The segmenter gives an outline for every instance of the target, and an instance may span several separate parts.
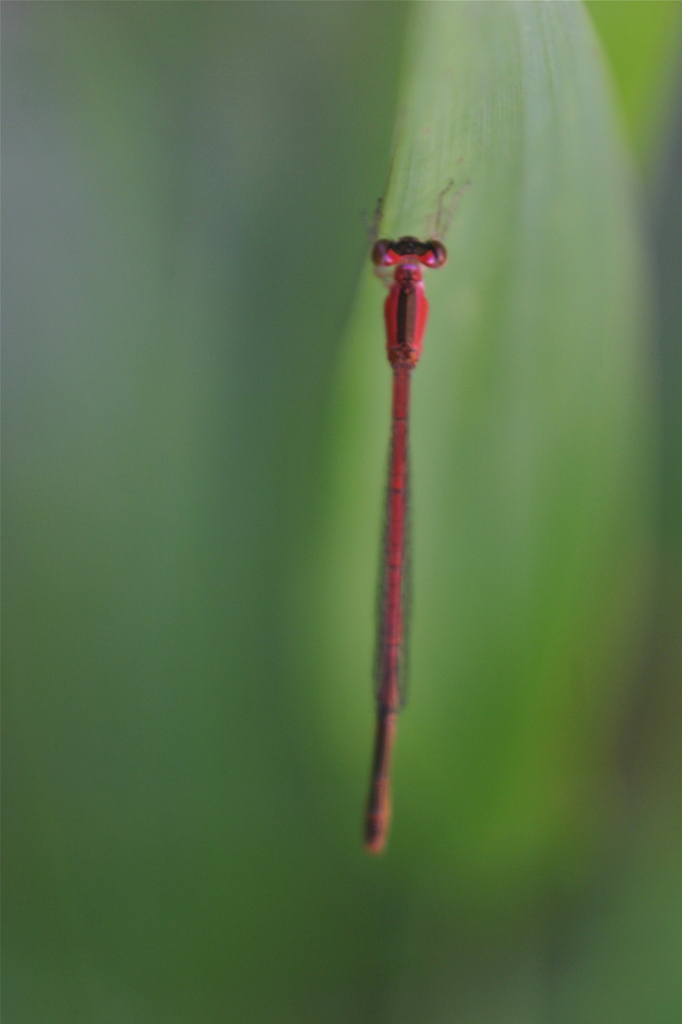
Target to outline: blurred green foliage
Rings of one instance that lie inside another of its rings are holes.
[[[604,46],[618,94],[619,105],[633,145],[646,172],[661,155],[658,150],[667,138],[670,118],[674,116],[679,75],[679,54],[682,43],[682,5],[679,1],[647,0],[586,0],[586,5]]]
[[[35,4],[3,4],[4,650],[4,1018],[7,1024],[333,1021],[674,1022],[682,1012],[678,959],[682,930],[676,685],[679,678],[679,390],[679,172],[671,145],[679,4],[591,4],[651,188],[652,272],[595,38],[579,4]],[[378,863],[363,855],[358,834],[370,744],[372,615],[388,410],[379,285],[369,276],[361,217],[384,191],[397,104],[401,111],[386,199],[387,230],[412,230],[450,174],[469,181],[449,234],[450,265],[428,282],[432,308],[425,360],[414,383],[415,614],[412,700],[401,724],[392,847]],[[666,371],[654,388],[657,352]]]

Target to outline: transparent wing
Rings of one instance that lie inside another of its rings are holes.
[[[401,708],[406,703],[408,674],[409,631],[412,595],[411,573],[410,514],[409,489],[409,453],[406,448],[404,469],[405,485],[403,494],[404,508],[404,525],[402,551],[400,559],[399,600],[401,627],[401,639],[394,662],[391,650],[390,601],[390,546],[389,542],[392,510],[391,476],[390,472],[393,454],[389,448],[383,539],[380,552],[377,599],[377,638],[375,656],[375,697],[379,699],[388,673],[396,671],[400,704]]]

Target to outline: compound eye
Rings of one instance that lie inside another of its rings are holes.
[[[420,262],[430,268],[438,268],[443,266],[447,261],[447,252],[443,244],[436,240],[431,240],[426,243],[427,249],[425,253],[420,258]]]
[[[372,261],[375,266],[388,266],[396,264],[400,260],[400,256],[394,251],[393,246],[394,243],[386,239],[382,239],[376,242],[372,250]]]

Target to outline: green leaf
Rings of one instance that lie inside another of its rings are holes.
[[[5,299],[5,688],[6,944],[9,1024],[108,1021],[498,1021],[576,1020],[545,1007],[566,936],[575,1005],[604,1006],[591,970],[617,988],[620,964],[650,972],[633,1005],[661,982],[646,945],[672,858],[644,854],[625,879],[612,929],[613,966],[571,937],[604,935],[580,909],[580,852],[609,827],[613,733],[627,690],[646,594],[651,419],[641,260],[629,181],[594,36],[579,4],[252,4],[8,4],[3,11],[7,284]],[[358,213],[376,198],[387,172],[402,43],[406,59],[383,227],[389,232],[431,232],[443,188],[446,205],[465,182],[447,237],[451,263],[426,277],[432,315],[414,388],[412,448],[415,597],[411,694],[398,734],[394,832],[379,864],[360,849],[360,819],[371,745],[373,619],[390,396],[378,282],[367,268],[340,360],[339,338],[366,245]],[[664,800],[644,829],[673,816]],[[632,953],[617,960],[622,921]],[[625,906],[631,888],[647,913]]]
[[[411,699],[399,729],[395,787],[394,855],[435,860],[454,886],[519,884],[550,857],[574,863],[609,792],[609,773],[594,768],[608,761],[646,592],[649,553],[651,444],[650,372],[645,331],[646,290],[627,157],[620,147],[597,44],[589,20],[578,4],[452,4],[416,4],[407,43],[407,62],[381,233],[429,235],[443,189],[463,187],[447,238],[450,260],[445,269],[426,273],[431,312],[422,361],[414,376],[411,444],[415,591],[411,657]],[[328,584],[315,613],[330,737],[359,786],[370,752],[374,583],[379,545],[389,409],[389,370],[383,355],[382,288],[367,269],[344,353],[330,452],[335,467],[314,572]]]
[[[679,75],[680,54],[682,49],[682,4],[678,2],[653,2],[646,0],[611,1],[587,0],[587,7],[605,49],[613,75],[620,107],[634,147],[645,166],[651,163],[653,157],[660,156],[660,146],[665,137],[675,95],[675,83]]]

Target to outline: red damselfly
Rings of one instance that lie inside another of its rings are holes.
[[[394,267],[392,284],[384,306],[388,357],[393,373],[392,412],[384,544],[382,558],[376,668],[377,719],[369,795],[364,824],[365,848],[372,853],[380,853],[386,844],[391,812],[390,783],[391,759],[398,714],[403,701],[406,648],[408,498],[408,429],[411,374],[420,358],[428,313],[428,307],[421,267],[439,268],[447,261],[446,249],[440,241],[433,239],[422,242],[410,235],[394,241],[383,239],[376,242],[371,253],[376,269]]]

